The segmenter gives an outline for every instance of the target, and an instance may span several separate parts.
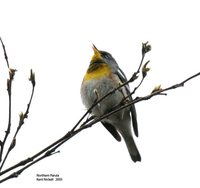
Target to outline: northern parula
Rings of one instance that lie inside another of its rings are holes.
[[[115,88],[119,87],[119,85],[127,81],[126,77],[122,70],[119,67],[117,63],[110,53],[103,51],[98,50],[93,44],[94,55],[91,60],[88,68],[82,82],[81,89],[81,96],[83,103],[86,107],[88,109],[93,105],[95,101],[99,99],[109,92]],[[138,131],[136,113],[135,106],[133,105],[113,114],[106,118],[101,121],[103,125],[112,135],[117,141],[121,141],[121,135],[125,142],[132,160],[135,162],[141,161],[141,157],[133,138],[132,129],[137,137],[138,135]],[[110,111],[118,105],[121,105],[121,101],[126,97],[127,99],[123,101],[132,100],[131,96],[127,97],[128,94],[130,94],[130,90],[128,85],[121,88],[110,95],[96,105],[92,110],[92,114],[98,117]],[[130,124],[132,120],[132,125]]]

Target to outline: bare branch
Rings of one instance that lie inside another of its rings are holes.
[[[3,42],[0,36],[0,39],[4,53],[4,56],[7,63],[7,67],[10,68],[7,54],[4,43]]]
[[[7,130],[5,132],[5,136],[3,140],[3,142],[1,142],[0,147],[1,145],[0,156],[0,163],[2,160],[2,158],[5,144],[10,133],[11,127],[11,120],[12,112],[11,114],[12,110],[11,112],[12,104],[12,96],[11,98],[12,92],[12,84],[16,70],[14,69],[9,68],[8,71],[9,69],[9,78],[7,80],[7,89],[8,95],[9,105],[8,103],[9,107],[8,118],[8,123]],[[2,167],[1,165],[0,170],[1,172]],[[5,48],[3,45],[4,49],[4,50],[6,49]],[[6,51],[3,52],[6,54],[6,52]],[[6,59],[7,55],[5,57]]]
[[[26,113],[22,113],[22,111],[19,115],[19,123],[15,133],[13,137],[9,147],[4,158],[0,167],[0,172],[3,167],[7,159],[9,154],[11,151],[16,145],[16,141],[18,133],[19,132],[21,128],[24,123],[24,121],[27,117],[28,118],[29,111],[31,103],[33,98],[35,87],[35,75],[31,69],[30,77],[29,80],[31,81],[32,85],[32,90],[31,95],[29,101],[28,105],[27,103],[27,108],[25,112]]]
[[[14,78],[15,72],[16,70],[14,69],[10,69],[8,58],[4,43],[3,42],[0,36],[0,39],[4,53],[5,60],[6,60],[9,73],[9,79],[7,79],[7,88],[9,99],[9,110],[8,114],[9,113],[7,130],[5,132],[5,136],[3,140],[4,141],[0,141],[0,164],[1,162],[5,144],[9,134],[10,134],[11,124],[11,102],[12,102],[11,98],[12,82]],[[1,167],[0,170],[1,172]]]

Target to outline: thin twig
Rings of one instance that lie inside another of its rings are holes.
[[[1,142],[0,147],[1,145],[0,156],[0,163],[2,160],[2,158],[5,144],[10,133],[11,127],[11,123],[12,109],[11,111],[12,105],[12,84],[16,70],[14,69],[10,69],[9,67],[9,79],[7,79],[7,88],[9,104],[7,105],[9,105],[8,112],[8,123],[7,130],[5,132],[5,136],[3,140],[3,142]],[[0,166],[0,170],[1,172],[1,168]]]
[[[32,92],[25,114],[21,113],[20,116],[19,124],[12,140],[10,146],[7,151],[4,157],[3,159],[4,150],[4,147],[6,143],[9,133],[10,135],[11,127],[11,115],[12,109],[11,111],[12,105],[12,97],[11,99],[12,91],[12,84],[16,70],[10,68],[7,54],[5,46],[1,38],[0,39],[4,53],[4,57],[7,63],[8,70],[9,72],[9,79],[7,79],[7,89],[9,101],[8,124],[7,129],[5,132],[5,136],[3,140],[4,141],[0,141],[0,161],[1,165],[0,166],[0,171],[1,171],[7,158],[9,153],[15,146],[16,142],[16,138],[19,131],[24,123],[24,119],[28,117],[29,110],[32,100],[34,92],[35,84],[35,74],[34,74],[31,69],[31,72],[29,80],[31,81],[33,88],[32,87]],[[1,164],[2,158],[3,160],[3,162]]]
[[[0,142],[0,162],[1,164],[4,148],[5,144],[9,134],[10,134],[11,124],[11,102],[12,104],[11,94],[12,82],[14,78],[15,72],[17,70],[11,69],[10,68],[8,58],[5,46],[0,36],[0,39],[4,53],[4,57],[7,63],[7,66],[9,70],[8,69],[9,73],[9,79],[7,81],[7,89],[9,98],[9,102],[8,123],[7,130],[5,132],[5,136],[3,140],[3,141]],[[1,167],[0,170],[1,172]]]
[[[25,113],[24,114],[22,113],[20,114],[19,123],[15,133],[13,137],[9,147],[4,158],[0,167],[0,171],[2,169],[6,161],[9,154],[15,146],[16,145],[16,141],[17,135],[19,131],[24,123],[25,118],[28,118],[29,111],[31,103],[33,98],[35,87],[34,83],[33,85],[32,83],[32,90],[30,100],[29,98],[29,103],[27,104],[27,108]]]
[[[10,68],[8,58],[6,51],[5,46],[0,36],[0,40],[3,48],[4,54],[5,59],[7,63],[7,67]]]

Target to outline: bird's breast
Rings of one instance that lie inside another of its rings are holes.
[[[109,76],[105,76],[105,74],[98,77],[99,78],[95,77],[94,79],[84,79],[81,89],[81,94],[82,100],[84,104],[87,108],[91,107],[95,101],[99,99],[109,92],[113,89],[119,86],[119,80],[117,76],[113,74],[112,74]],[[118,104],[122,100],[124,96],[123,95],[120,91],[116,91],[101,102],[93,109],[93,114],[99,116],[97,115],[101,115],[108,111]]]

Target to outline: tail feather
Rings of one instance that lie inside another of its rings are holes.
[[[127,134],[124,138],[127,148],[131,157],[131,158],[134,162],[141,161],[141,157],[136,145],[132,137],[133,136],[127,136]]]
[[[129,111],[125,111],[122,118],[121,119],[119,118],[121,113],[114,116],[110,116],[108,120],[107,118],[106,121],[107,123],[112,125],[120,134],[123,138],[126,144],[128,150],[131,157],[131,158],[134,162],[141,161],[141,157],[136,145],[134,141],[132,132],[131,121],[130,113]]]

